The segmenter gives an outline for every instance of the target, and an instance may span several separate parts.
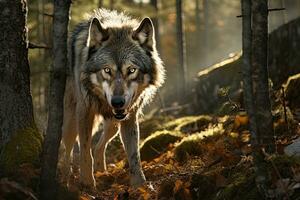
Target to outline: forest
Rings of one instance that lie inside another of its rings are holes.
[[[0,0],[0,200],[149,200],[153,199],[160,200],[300,200],[300,91],[300,0]]]

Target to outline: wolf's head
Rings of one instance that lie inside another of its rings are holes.
[[[153,92],[163,83],[164,70],[160,59],[157,53],[156,49],[153,24],[149,18],[143,19],[136,27],[123,25],[120,26],[106,27],[100,22],[98,18],[93,18],[90,23],[87,44],[89,49],[88,56],[84,72],[89,81],[88,90],[99,99],[105,100],[110,107],[115,118],[120,120],[124,119],[131,110],[137,108],[151,97]]]

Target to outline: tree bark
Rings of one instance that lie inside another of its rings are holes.
[[[110,10],[113,10],[114,8],[114,2],[115,4],[114,0],[110,0]]]
[[[253,74],[253,83],[255,95],[256,113],[257,135],[257,140],[254,142],[258,144],[253,147],[253,152],[256,171],[256,183],[258,188],[262,195],[266,195],[267,193],[271,178],[268,174],[266,166],[264,151],[268,153],[274,153],[274,143],[273,122],[271,110],[271,106],[269,94],[268,67],[268,0],[252,0],[252,18],[253,22],[252,27],[253,38],[252,51],[253,52],[252,63],[254,69]]]
[[[0,22],[0,44],[1,48],[0,55],[0,166],[0,177],[4,172],[13,171],[22,162],[29,162],[29,163],[38,158],[40,152],[41,138],[35,126],[33,114],[33,110],[32,99],[30,91],[30,70],[28,60],[28,47],[26,22],[27,18],[27,5],[25,0],[17,0],[13,1],[9,0],[4,0],[0,2],[1,13],[0,14],[1,19]],[[33,147],[30,152],[25,152],[23,148],[32,147],[32,145],[38,145]],[[29,153],[32,155],[24,155]],[[17,160],[23,158],[25,160]]]
[[[252,16],[253,24],[252,28],[253,34],[253,53],[252,62],[254,70],[253,77],[256,107],[257,129],[257,134],[258,143],[266,147],[267,152],[273,152],[274,150],[273,120],[272,119],[271,106],[269,94],[268,55],[268,0],[252,0]]]
[[[204,20],[204,38],[203,43],[205,51],[204,52],[204,62],[206,66],[210,64],[208,60],[209,60],[208,52],[210,51],[209,42],[209,1],[207,0],[203,0],[203,4]]]
[[[53,34],[53,65],[50,74],[49,103],[48,123],[43,152],[43,159],[40,188],[41,199],[56,199],[57,186],[56,175],[58,156],[58,152],[60,144],[62,131],[63,117],[63,105],[66,77],[66,71],[68,63],[67,58],[67,39],[68,33],[69,13],[71,2],[71,0],[54,0]]]
[[[103,6],[103,0],[99,0],[98,5],[99,8],[102,8]]]
[[[156,46],[158,50],[159,53],[161,53],[160,37],[159,30],[159,22],[158,15],[159,9],[158,4],[158,0],[151,0],[150,2],[153,7],[154,7],[155,11],[155,17],[152,18],[152,21],[155,28],[155,32]]]
[[[251,134],[251,140],[252,146],[257,145],[257,132],[255,112],[255,106],[253,90],[252,77],[253,72],[252,71],[252,64],[251,60],[252,56],[252,38],[251,17],[252,17],[251,12],[251,0],[241,0],[242,8],[242,49],[243,55],[242,53],[242,58],[243,66],[242,64],[243,83],[244,105],[244,106],[249,118],[249,127]]]
[[[177,18],[176,22],[177,30],[177,35],[178,63],[178,82],[177,80],[178,86],[177,84],[178,92],[178,98],[181,103],[184,100],[186,92],[187,84],[187,72],[186,55],[185,36],[184,32],[183,23],[182,0],[176,0],[176,14]]]

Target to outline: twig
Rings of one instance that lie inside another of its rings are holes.
[[[161,113],[167,112],[171,111],[180,110],[184,108],[186,108],[190,105],[188,104],[183,104],[185,105],[181,105],[170,107],[163,109],[160,110]]]
[[[278,11],[287,10],[284,8],[272,8],[268,9],[269,12]],[[238,15],[235,17],[240,18],[244,17],[242,16],[244,15]]]
[[[41,44],[37,44],[29,42],[28,47],[30,49],[49,49],[52,48]]]
[[[285,122],[287,126],[288,131],[289,133],[289,127],[287,115],[286,103],[285,94],[284,87],[281,87],[282,93],[282,102],[284,110],[284,114]]]
[[[270,12],[277,11],[281,11],[286,9],[284,8],[272,8],[267,10]]]
[[[53,14],[43,13],[42,12],[43,15],[49,17],[53,18]]]

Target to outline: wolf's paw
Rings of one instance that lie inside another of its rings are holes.
[[[95,159],[94,170],[95,171],[103,172],[106,171],[106,166],[103,162],[96,160]]]
[[[145,176],[143,175],[139,175],[141,176],[134,176],[130,178],[130,185],[134,187],[139,187],[143,185],[146,181]]]
[[[95,190],[96,186],[96,182],[93,176],[89,177],[85,177],[81,176],[80,179],[80,184],[82,188],[90,190]]]

